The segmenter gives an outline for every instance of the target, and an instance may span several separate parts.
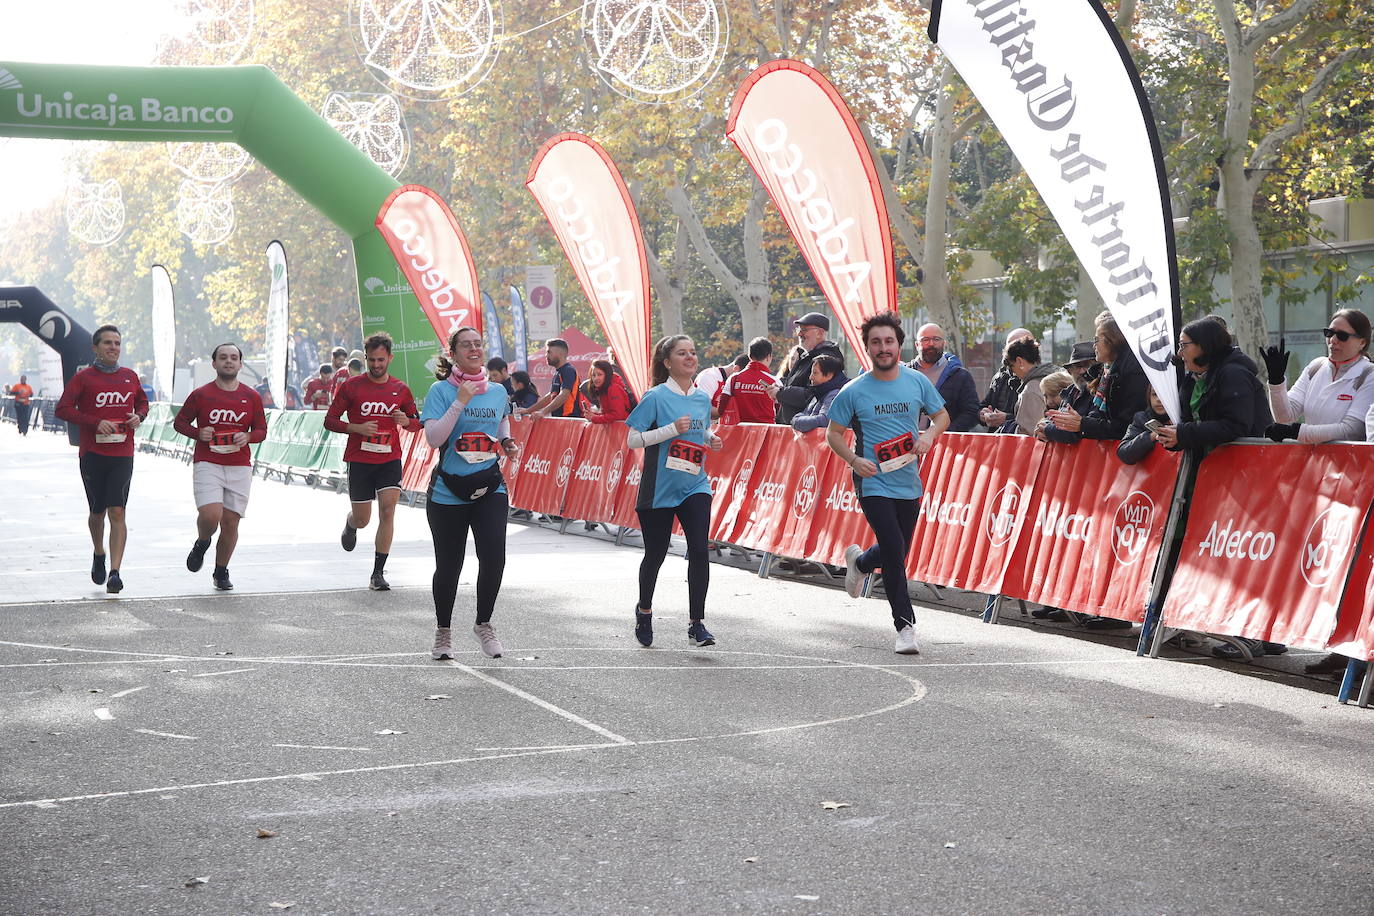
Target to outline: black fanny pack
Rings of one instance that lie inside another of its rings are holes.
[[[457,498],[471,502],[477,501],[497,491],[505,481],[498,461],[493,461],[490,466],[468,475],[452,474],[442,470],[442,457],[435,466],[430,485],[431,498],[435,479],[441,479],[450,492]]]

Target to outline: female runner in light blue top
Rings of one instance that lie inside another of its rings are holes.
[[[644,466],[636,507],[644,539],[645,551],[639,574],[639,602],[636,608],[635,638],[645,647],[652,644],[652,605],[657,576],[668,549],[674,516],[681,523],[687,542],[689,609],[688,642],[697,647],[714,645],[715,640],[704,625],[705,602],[709,581],[708,534],[712,493],[705,469],[706,449],[719,450],[722,441],[709,431],[711,399],[692,383],[699,362],[691,338],[678,334],[659,340],[652,358],[653,386],[627,418],[629,447],[645,449]]]

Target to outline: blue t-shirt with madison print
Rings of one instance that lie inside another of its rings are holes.
[[[855,453],[879,465],[879,474],[866,479],[854,475],[856,491],[860,496],[882,496],[897,499],[920,498],[922,491],[914,448],[921,413],[934,415],[944,408],[944,402],[933,384],[922,373],[903,366],[898,377],[891,381],[879,380],[870,371],[849,382],[839,391],[829,411],[829,421],[855,429]]]
[[[444,472],[457,476],[464,476],[488,469],[503,451],[496,439],[501,422],[510,412],[511,408],[506,389],[499,384],[489,383],[485,392],[474,396],[465,407],[444,447],[441,466]],[[445,379],[434,383],[427,394],[420,416],[421,422],[432,422],[442,417],[457,399],[458,389]],[[470,501],[455,497],[436,474],[431,499],[440,505],[467,505]],[[506,492],[504,482],[497,492]],[[483,457],[489,450],[490,458]]]
[[[689,416],[691,423],[689,429],[665,442],[645,448],[643,475],[636,504],[637,509],[676,507],[694,493],[712,493],[705,468],[706,438],[710,423],[711,399],[703,390],[693,387],[686,395],[671,380],[650,389],[625,421],[629,427],[644,432],[672,424],[681,416]]]

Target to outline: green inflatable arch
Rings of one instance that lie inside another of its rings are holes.
[[[375,224],[379,209],[398,183],[333,129],[265,67],[95,67],[0,61],[0,136],[107,141],[236,142],[343,230],[352,239],[364,335],[385,329],[397,344],[392,370],[422,396],[430,379],[424,364],[436,351],[434,332]]]

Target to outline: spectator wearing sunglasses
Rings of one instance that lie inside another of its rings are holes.
[[[1312,444],[1340,440],[1361,440],[1365,438],[1366,417],[1374,403],[1374,364],[1368,357],[1371,340],[1371,321],[1363,312],[1355,309],[1343,309],[1335,313],[1325,329],[1327,355],[1313,360],[1299,375],[1290,389],[1286,384],[1286,373],[1290,355],[1284,348],[1284,340],[1261,351],[1268,377],[1268,394],[1276,422],[1265,429],[1265,435],[1276,442],[1295,439],[1299,442]]]

